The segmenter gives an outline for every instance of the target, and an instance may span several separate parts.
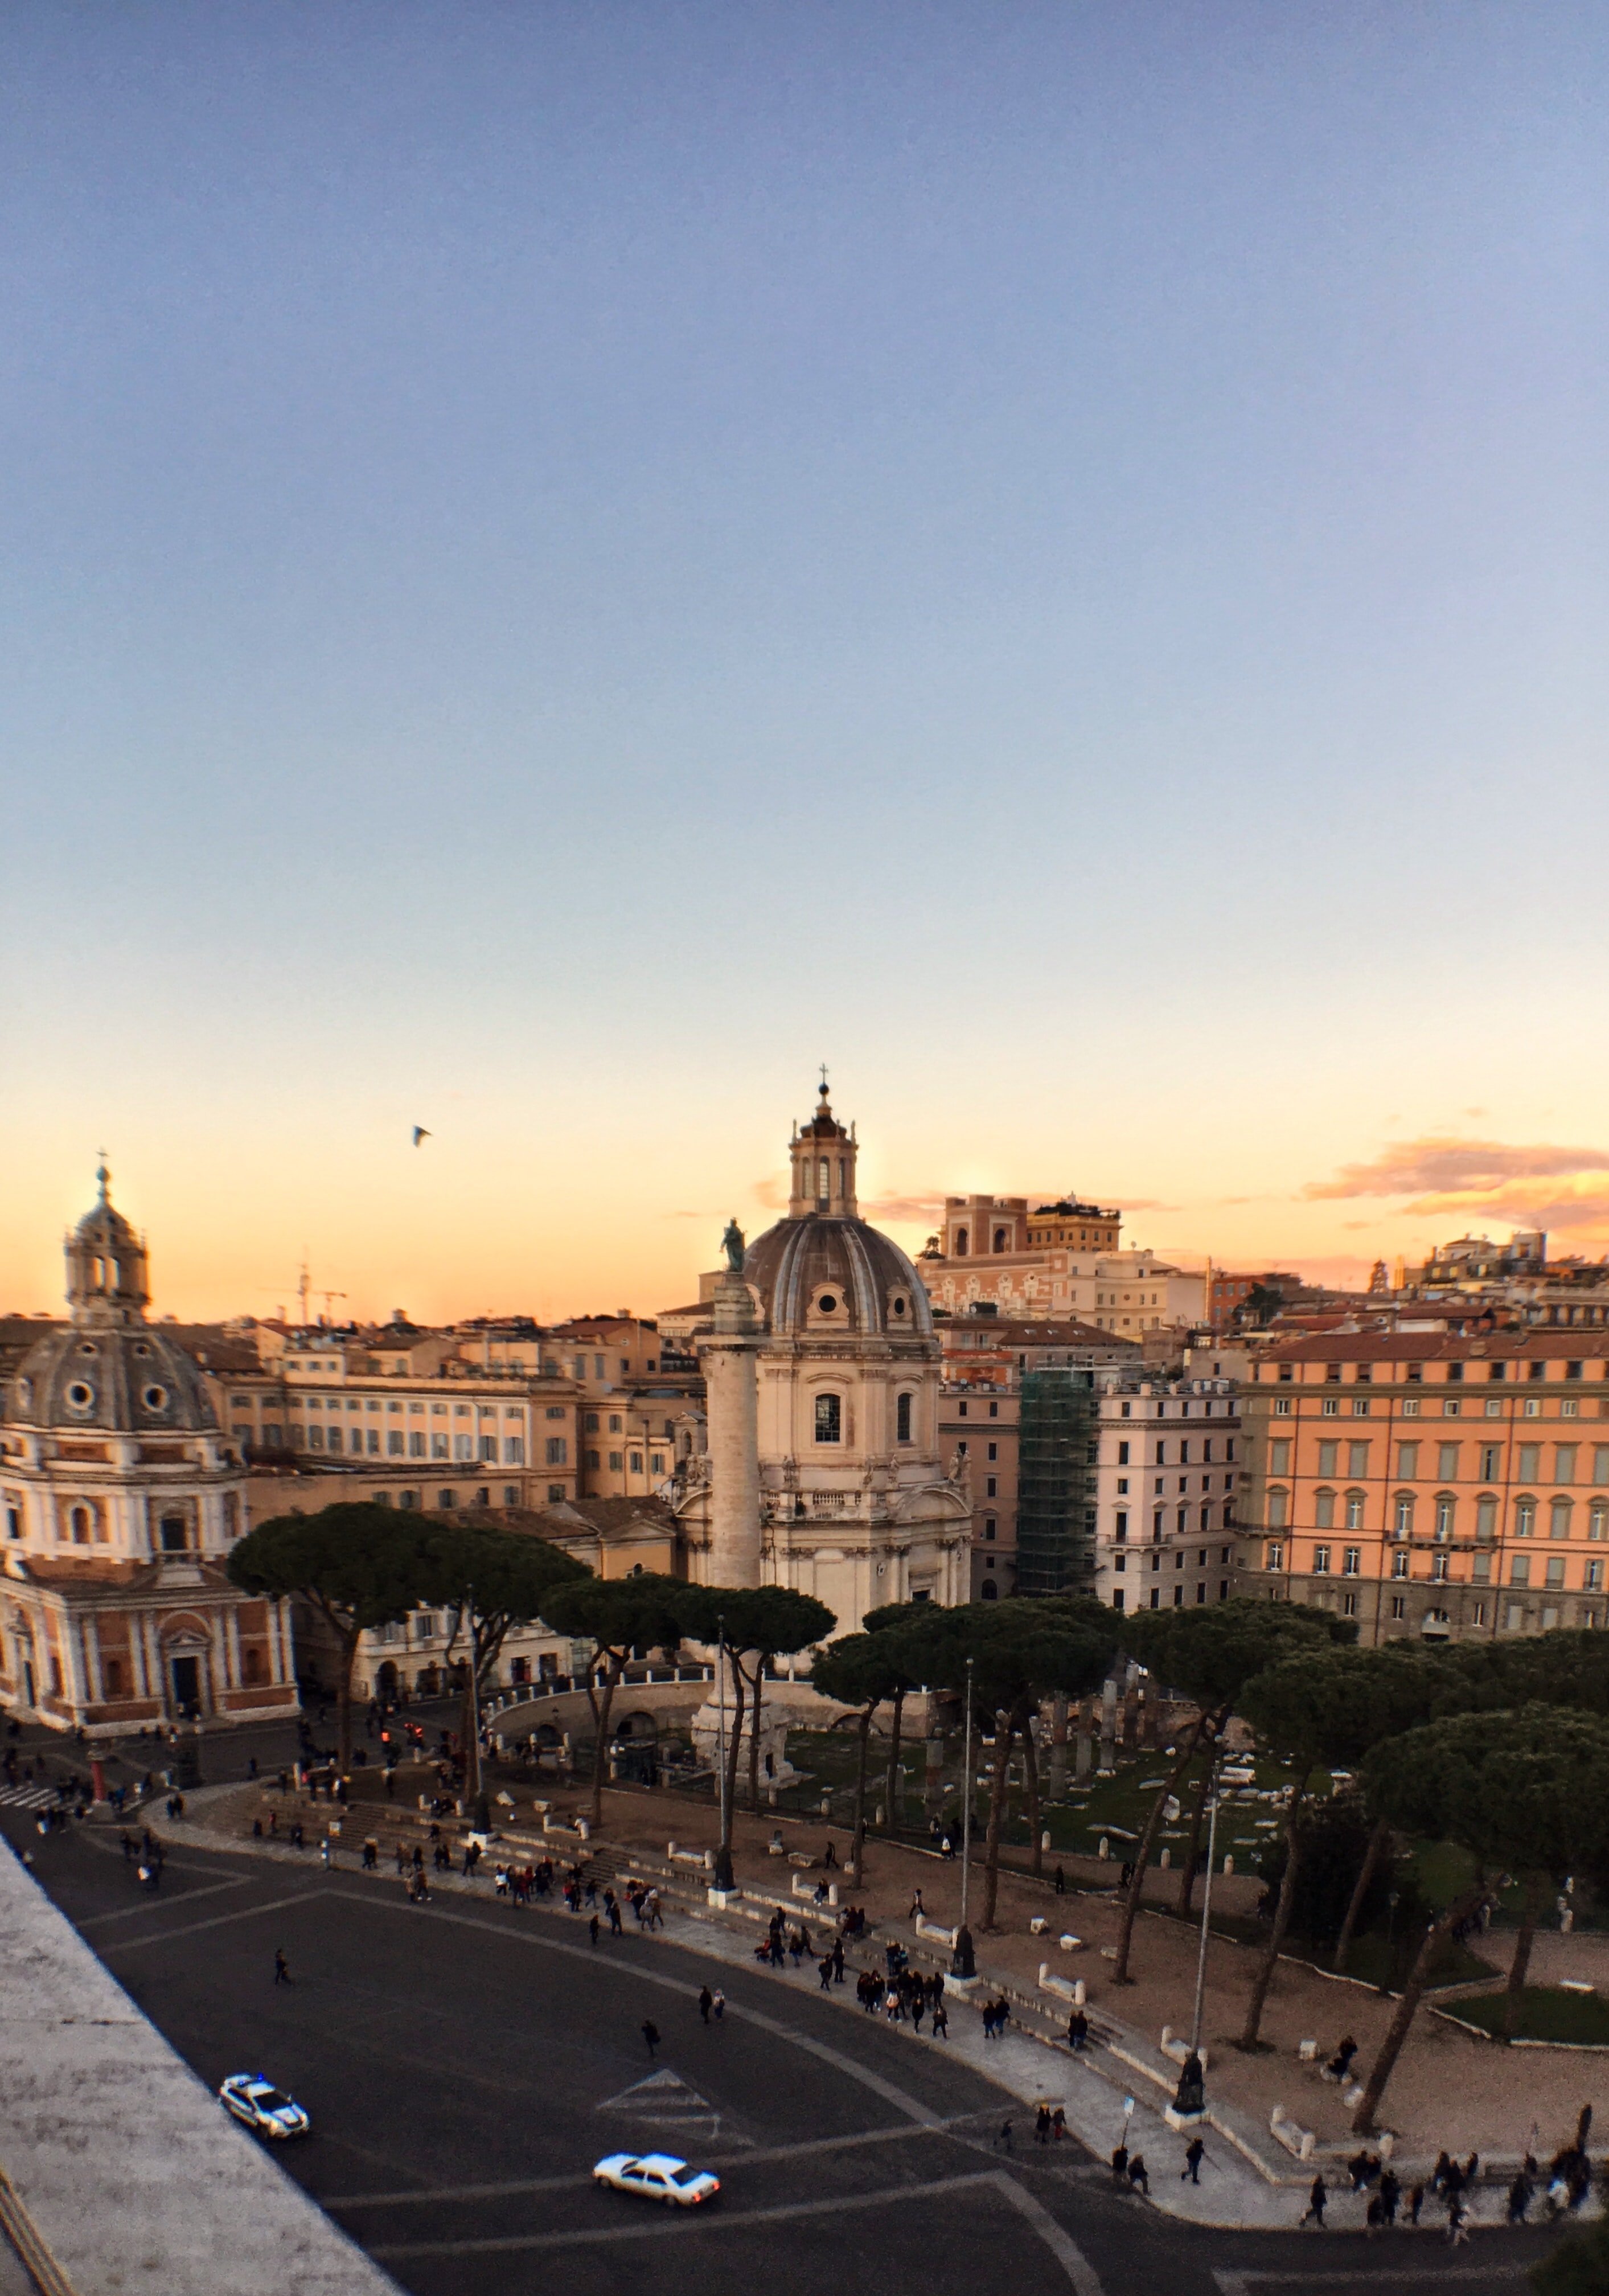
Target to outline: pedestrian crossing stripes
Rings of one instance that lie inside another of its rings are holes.
[[[0,1806],[37,1810],[53,1805],[56,1800],[55,1790],[49,1786],[0,1786]]]

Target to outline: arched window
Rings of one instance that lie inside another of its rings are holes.
[[[912,1439],[912,1415],[913,1398],[909,1390],[898,1394],[896,1404],[896,1440],[901,1443],[909,1443]]]
[[[1565,1539],[1570,1537],[1572,1509],[1572,1504],[1567,1497],[1555,1496],[1550,1503],[1549,1536],[1555,1539]]]
[[[81,1505],[71,1508],[70,1519],[72,1541],[78,1544],[88,1544],[92,1536],[92,1517],[90,1508]]]
[[[829,1200],[831,1193],[831,1168],[830,1160],[825,1157],[818,1160],[817,1175],[817,1201],[824,1202]]]
[[[1410,1537],[1413,1529],[1414,1516],[1414,1498],[1410,1493],[1398,1493],[1394,1503],[1393,1525],[1395,1535],[1400,1538]]]
[[[1515,1537],[1528,1539],[1535,1534],[1536,1502],[1533,1496],[1523,1496],[1515,1502]]]
[[[1453,1536],[1457,1502],[1451,1494],[1442,1493],[1436,1496],[1434,1514],[1435,1536],[1439,1541],[1448,1540]]]
[[[1288,1492],[1283,1488],[1273,1488],[1268,1492],[1268,1523],[1270,1528],[1285,1528],[1288,1519]]]
[[[956,1231],[954,1250],[956,1257],[966,1257],[969,1250],[969,1235],[967,1228],[964,1226]]]
[[[1364,1526],[1366,1495],[1361,1490],[1351,1490],[1346,1494],[1344,1521],[1347,1529],[1359,1529]]]
[[[1498,1501],[1494,1494],[1482,1494],[1476,1500],[1476,1540],[1490,1542],[1496,1536]]]
[[[980,1592],[981,1600],[990,1601],[997,1598],[997,1588],[995,1580],[991,1578],[986,1578],[981,1583]]]
[[[993,1249],[996,1253],[1004,1253],[1007,1249],[1007,1240],[1008,1231],[1004,1226],[994,1229]]]
[[[841,1397],[829,1392],[816,1395],[814,1408],[814,1439],[819,1443],[839,1443],[841,1439]]]
[[[1314,1520],[1317,1527],[1326,1529],[1332,1527],[1334,1520],[1334,1492],[1328,1488],[1321,1488],[1314,1494]]]

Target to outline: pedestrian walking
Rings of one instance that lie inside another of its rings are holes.
[[[1425,2194],[1425,2186],[1421,2181],[1412,2187],[1409,2197],[1409,2223],[1415,2226],[1418,2226]]]
[[[1121,2187],[1126,2184],[1129,2161],[1129,2155],[1126,2142],[1121,2141],[1114,2149],[1111,2160],[1111,2168],[1114,2184]]]
[[[1049,2109],[1047,2103],[1040,2103],[1036,2112],[1035,2127],[1035,2143],[1042,2146],[1047,2145],[1050,2143],[1051,2123]]]
[[[1142,2153],[1136,2153],[1131,2157],[1129,2166],[1128,2176],[1130,2191],[1141,2191],[1145,2197],[1149,2197],[1148,2170]]]
[[[819,1987],[824,1992],[830,1990],[833,1980],[833,1963],[830,1956],[824,1956],[818,1965]]]
[[[661,2036],[652,2020],[644,2020],[640,2029],[652,2061],[655,2059],[658,2047]]]
[[[1075,2054],[1082,2051],[1088,2039],[1088,2017],[1082,2009],[1075,2009],[1069,2021],[1068,2038],[1071,2046]]]
[[[716,2022],[720,2022],[723,2017],[726,2005],[726,1997],[722,1989],[718,1985],[713,1990],[713,2016]]]
[[[933,2005],[932,2015],[932,2035],[936,2039],[948,2038],[948,2015],[943,2001],[940,1997]]]
[[[926,1917],[920,1887],[914,1889],[912,1902],[907,1918],[911,1921]]]
[[[1054,1870],[1054,1890],[1055,1895],[1059,1897],[1065,1894],[1066,1885],[1064,1872],[1062,1866],[1058,1864]]]
[[[1064,2109],[1058,2103],[1054,2112],[1052,2117],[1052,2127],[1053,2141],[1059,2144],[1066,2136],[1066,2120]]]
[[[602,1926],[598,1915],[595,1912],[590,1917],[587,1924],[590,1945],[595,1948],[598,1942]]]
[[[1530,2178],[1522,2169],[1509,2187],[1507,2198],[1507,2220],[1510,2225],[1522,2224],[1525,2221],[1528,2210],[1534,2194],[1534,2188]]]
[[[707,1984],[701,1987],[697,1998],[697,2002],[702,2021],[707,2027],[710,2021],[710,2013],[714,2005],[714,1997]]]
[[[275,1948],[274,1960],[274,1981],[275,1985],[291,1983],[291,1980],[287,1958],[283,1948]]]
[[[1382,2172],[1378,2194],[1383,2209],[1385,2224],[1388,2227],[1394,2226],[1400,2196],[1400,2184],[1390,2169],[1386,2168]]]
[[[1468,2239],[1465,2207],[1461,2190],[1449,2194],[1448,2202],[1448,2240],[1450,2246],[1465,2243]]]
[[[1299,2226],[1307,2224],[1311,2218],[1321,2230],[1325,2226],[1325,2215],[1328,2196],[1327,2187],[1323,2174],[1315,2177],[1310,2189],[1308,2207],[1299,2220]]]
[[[1200,2181],[1199,2171],[1204,2154],[1204,2145],[1202,2139],[1196,2135],[1186,2149],[1186,2168],[1181,2171],[1181,2179],[1187,2177],[1194,2185],[1199,2185]]]
[[[1012,2120],[1008,2118],[1004,2122],[996,2136],[994,2142],[996,2149],[1004,2149],[1009,2153],[1014,2150]]]

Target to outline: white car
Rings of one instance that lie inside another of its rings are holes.
[[[232,2115],[256,2133],[273,2139],[285,2139],[308,2134],[311,2124],[307,2112],[259,2073],[239,2073],[226,2078],[218,2090],[219,2101]]]
[[[719,2179],[710,2173],[697,2170],[679,2158],[660,2152],[641,2156],[622,2152],[608,2156],[595,2163],[592,2177],[600,2184],[658,2201],[666,2205],[694,2206],[709,2200],[719,2191]]]

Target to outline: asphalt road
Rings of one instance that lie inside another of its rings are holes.
[[[591,1948],[579,1922],[442,1895],[426,1908],[408,1906],[394,1882],[174,1850],[160,1898],[143,1894],[114,1844],[80,1826],[41,1839],[18,1810],[0,1819],[35,1851],[38,1876],[138,2003],[209,2085],[242,2068],[267,2071],[309,2108],[315,2134],[278,2155],[288,2171],[417,2296],[521,2296],[566,2281],[651,2277],[655,2296],[975,2296],[980,2288],[1009,2287],[1015,2296],[1333,2296],[1446,2287],[1458,2296],[1520,2296],[1546,2234],[1486,2233],[1453,2252],[1436,2235],[1227,2234],[1192,2230],[1112,2192],[1104,2170],[1071,2144],[1047,2154],[1031,2144],[1031,2116],[975,2073],[874,2021],[766,1978],[632,1933]],[[710,2210],[674,2214],[592,2185],[590,2163],[615,2149],[668,2149],[718,2169],[725,2189]],[[719,2027],[701,2024],[694,1996],[704,1979],[724,1985],[730,2006]],[[274,1948],[284,1948],[294,1981],[274,1985]],[[664,2036],[654,2063],[639,2030],[647,2018]],[[996,2140],[1008,2114],[1015,2125],[1009,2155]]]

